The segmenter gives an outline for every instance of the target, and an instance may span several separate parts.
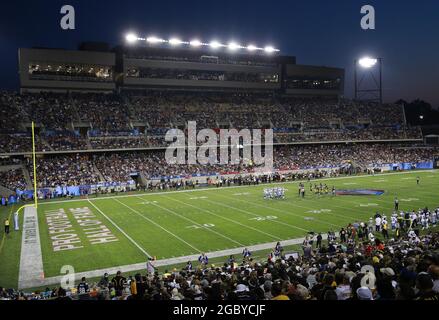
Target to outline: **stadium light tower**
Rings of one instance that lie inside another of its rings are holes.
[[[373,101],[381,103],[383,102],[382,77],[382,58],[363,57],[363,58],[355,60],[354,65],[355,98],[355,100],[369,101]]]

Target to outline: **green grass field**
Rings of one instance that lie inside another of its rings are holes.
[[[400,201],[400,210],[411,210],[426,206],[430,208],[439,206],[439,171],[419,171],[401,174],[349,177],[322,180],[330,187],[334,186],[338,189],[381,189],[386,191],[382,196],[352,196],[310,195],[307,182],[305,200],[298,197],[298,182],[282,184],[287,190],[285,200],[263,200],[263,190],[268,185],[201,189],[193,191],[131,194],[114,197],[104,197],[66,201],[50,201],[39,203],[38,216],[45,278],[60,275],[61,266],[72,265],[76,272],[80,272],[145,262],[148,256],[154,256],[158,259],[170,258],[266,243],[304,237],[308,231],[323,232],[336,231],[351,222],[366,221],[377,211],[390,215],[393,210],[393,200],[396,195]],[[1,229],[0,238],[3,243],[0,252],[0,286],[17,287],[20,260],[21,232],[12,231],[7,238]],[[55,235],[76,235],[76,249],[55,251],[53,235],[49,233],[49,214],[64,209],[66,220],[71,226],[66,230]],[[80,225],[86,223],[84,216],[74,216],[71,210],[81,208],[93,215],[86,218],[108,228],[107,234],[89,237],[95,235],[90,226]],[[1,221],[16,208],[0,208]],[[91,244],[98,239],[106,238],[114,241],[106,243]],[[416,175],[421,178],[420,186],[416,185]]]

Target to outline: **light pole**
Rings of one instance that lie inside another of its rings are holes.
[[[378,101],[381,105],[383,101],[382,78],[382,58],[378,58],[362,57],[364,58],[354,60],[354,64],[355,100],[360,101]],[[376,71],[379,73],[377,78]],[[374,68],[378,65],[378,69]],[[368,83],[364,83],[368,80],[369,79]]]

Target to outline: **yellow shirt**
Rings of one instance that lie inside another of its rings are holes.
[[[280,294],[282,295],[275,296],[277,297],[272,298],[272,300],[290,300],[288,296],[284,295]]]
[[[6,220],[5,222],[5,226],[9,226],[10,225],[9,220]]]
[[[137,295],[137,288],[136,281],[132,280],[130,284],[130,290],[132,295]]]

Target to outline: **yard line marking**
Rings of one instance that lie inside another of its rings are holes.
[[[231,238],[220,233],[199,223],[176,212],[172,210],[165,207],[161,206],[157,204],[152,204],[155,206],[170,213],[188,221],[200,227],[217,235],[232,242],[241,246],[245,245]],[[142,199],[141,197],[138,198]]]
[[[269,210],[273,210],[282,213],[289,215],[294,216],[301,218],[303,218],[303,216],[275,208],[271,207],[268,207],[257,203],[248,201],[241,199],[236,199],[236,200],[251,204],[257,206],[262,207]],[[329,225],[333,227],[340,227],[342,226],[338,225],[324,221],[315,219],[314,221]],[[293,206],[299,207],[305,209],[311,209],[313,208],[295,205]],[[271,220],[271,221],[283,224],[286,224],[282,222],[280,222],[282,221]],[[223,195],[219,195],[231,200],[233,198]],[[236,207],[237,210],[241,211],[245,211],[247,210],[237,209]],[[310,230],[302,229],[303,232],[303,230],[308,232]],[[299,228],[299,227],[294,226],[294,227]],[[228,205],[223,205],[226,206]]]
[[[143,253],[149,258],[152,258],[152,256],[147,252],[135,241],[122,229],[113,221],[100,209],[94,204],[90,201],[87,201],[99,212],[114,226],[132,243]]]
[[[260,215],[254,213],[246,210],[241,209],[231,206],[218,202],[210,200],[206,200],[206,201],[223,206],[228,208],[246,213],[248,215],[252,215],[258,217],[260,217]],[[303,231],[308,232],[311,230],[309,230],[286,223],[281,221],[275,220],[267,220],[265,221],[274,222],[280,224],[297,229]]]
[[[114,199],[114,200],[132,211],[141,217],[146,220],[163,230],[169,234],[187,245],[193,249],[199,252],[202,252],[202,250],[200,250],[172,232],[168,230],[159,224],[150,219],[142,214],[138,211],[127,205],[117,199]]]
[[[279,240],[279,237],[250,226],[248,226],[237,221],[229,218],[224,217],[213,212],[207,209],[202,208],[176,199],[167,197],[168,198],[180,203],[187,205],[199,210],[203,211],[220,218],[231,222],[252,230],[269,236],[274,239]],[[203,199],[205,201],[209,201],[211,200]]]
[[[136,197],[140,194],[143,196],[159,196],[165,194],[183,193],[194,192],[214,191],[218,191],[218,188],[203,188],[201,189],[182,190],[174,191],[169,191],[149,193],[139,193],[126,195],[114,196],[106,196],[99,198],[90,199],[90,201],[123,198]],[[313,180],[314,181],[320,181],[341,180],[345,179],[368,178],[380,176],[386,176],[393,175],[395,176],[413,174],[419,174],[419,172],[415,172],[407,171],[409,172],[389,173],[383,173],[375,176],[365,175],[352,176],[340,177],[324,178]],[[278,185],[295,184],[299,182],[303,182],[308,180],[299,180],[295,181],[279,182],[269,184],[251,185],[234,186],[219,188],[220,189],[231,189],[251,187],[260,187],[266,185]],[[51,201],[42,201],[37,204],[44,205],[62,203],[76,202],[87,201],[86,199],[75,199],[71,200]],[[421,173],[430,172],[436,174],[435,170],[426,170]]]

